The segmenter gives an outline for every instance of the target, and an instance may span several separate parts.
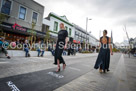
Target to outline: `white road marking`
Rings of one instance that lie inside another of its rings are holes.
[[[10,62],[0,62],[0,64],[5,64]]]
[[[80,69],[72,67],[69,67],[70,69],[78,71],[82,71]]]
[[[6,81],[7,85],[11,88],[9,89],[12,89],[12,91],[21,91],[16,87],[15,83],[14,85],[12,81],[8,81],[7,83]]]
[[[7,59],[1,58],[0,59],[1,60],[5,60]]]
[[[44,58],[40,57],[31,57],[32,60],[33,58],[36,59],[42,59],[49,60],[53,60],[51,58],[47,58],[43,57]]]
[[[48,74],[54,77],[59,78],[59,79],[64,78],[64,76],[56,73],[54,72],[49,72],[46,74]]]

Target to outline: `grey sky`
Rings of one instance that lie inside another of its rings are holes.
[[[122,42],[125,38],[125,40],[127,39],[125,34],[123,30],[123,25],[126,25],[129,36],[133,38],[136,37],[136,0],[34,0],[45,6],[45,12],[44,17],[45,17],[51,12],[53,12],[59,15],[66,15],[70,22],[74,23],[80,26],[85,29],[86,23],[86,17],[93,19],[88,23],[88,31],[92,31],[92,34],[98,38],[99,38],[99,31],[102,30],[107,29],[109,33],[108,35],[110,36],[111,29],[113,32],[114,42]]]

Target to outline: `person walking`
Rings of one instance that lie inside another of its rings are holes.
[[[111,38],[107,36],[107,30],[104,30],[103,33],[103,35],[100,39],[100,51],[97,58],[94,68],[97,69],[99,68],[99,72],[102,73],[102,72],[106,73],[106,71],[111,71],[109,70],[110,58],[110,52],[112,56],[113,55],[111,43]]]
[[[54,55],[55,60],[54,64],[57,65],[58,65],[57,71],[55,72],[59,72],[60,70],[60,64],[63,63],[63,71],[65,69],[66,65],[64,60],[62,56],[63,50],[67,48],[68,36],[68,34],[67,29],[66,31],[63,23],[60,24],[60,29],[61,29],[58,33],[58,38],[55,51],[55,57]]]

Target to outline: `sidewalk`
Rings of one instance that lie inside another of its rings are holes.
[[[56,65],[53,65],[54,60],[54,56],[48,55],[49,56],[39,57],[26,57],[28,58],[24,57],[11,57],[11,59],[4,58],[0,58],[0,66],[1,68],[0,73],[3,73],[0,76],[0,78],[11,76],[22,74],[24,74],[37,71],[49,69],[57,67]],[[90,54],[85,54],[77,53],[77,55],[75,56],[64,56],[64,58],[66,61],[67,65],[74,64],[74,63],[78,63],[80,61],[70,61],[72,60],[76,60],[78,58],[82,58],[82,59],[86,57],[94,56],[98,55],[94,53]]]
[[[136,66],[136,58],[132,57],[133,58],[129,58],[125,55],[123,55],[119,58],[121,59],[116,63],[118,64],[112,65],[112,62],[111,65],[111,71],[105,74],[101,74],[96,70],[93,69],[88,73],[80,77],[65,85],[55,90],[56,91],[136,91],[136,70],[135,72]],[[110,59],[113,61],[117,59],[115,58]]]

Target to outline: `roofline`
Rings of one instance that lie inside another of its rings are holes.
[[[44,9],[44,6],[34,0],[32,0],[33,2],[43,7]]]
[[[73,24],[67,21],[66,21],[59,16],[56,15],[52,13],[51,14],[50,12],[49,17],[51,16],[58,19],[63,22],[73,27]]]

